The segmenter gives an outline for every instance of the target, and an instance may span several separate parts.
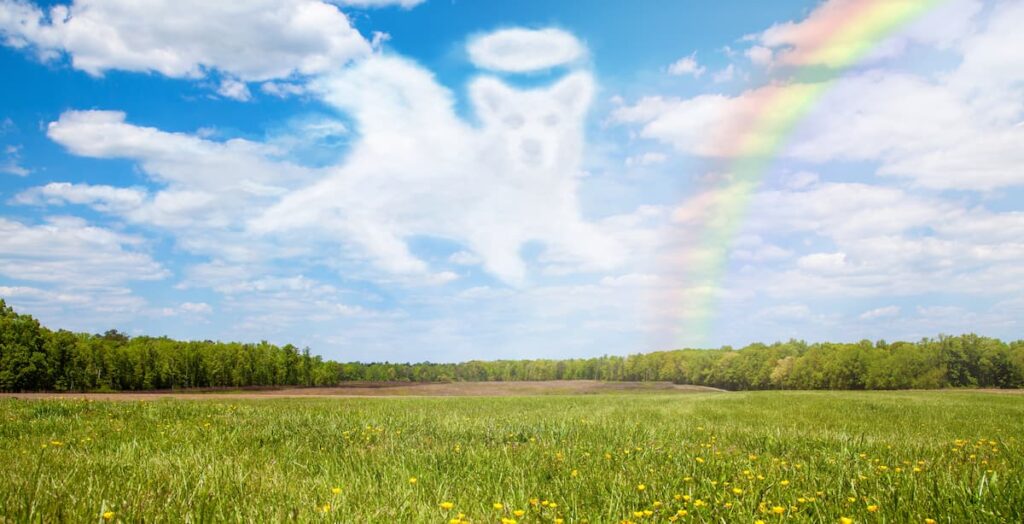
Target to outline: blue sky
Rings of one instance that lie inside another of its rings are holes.
[[[756,2],[578,2],[466,2],[402,0],[260,0],[227,7],[202,3],[83,0],[67,3],[0,2],[0,297],[52,327],[204,339],[291,342],[339,360],[455,361],[476,358],[571,357],[800,338],[808,340],[908,339],[963,332],[1019,338],[1024,310],[1024,36],[1024,6],[1016,1],[949,0],[895,31],[852,68],[830,72],[835,82],[795,131],[752,194],[719,278],[687,269],[707,248],[699,236],[738,187],[722,149],[745,111],[770,89],[801,87],[792,66],[823,66],[792,61],[855,3],[851,0]],[[706,334],[689,329],[701,314],[713,318]],[[710,311],[693,310],[707,294],[715,297]]]

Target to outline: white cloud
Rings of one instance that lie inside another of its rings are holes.
[[[667,70],[669,74],[676,76],[690,75],[698,79],[706,70],[706,68],[700,65],[696,59],[696,51],[690,55],[679,59],[670,65]]]
[[[844,67],[851,57],[862,53],[866,42],[875,45],[867,58],[875,60],[899,55],[909,44],[920,43],[947,48],[969,31],[972,17],[982,9],[982,3],[977,0],[951,0],[933,8],[917,0],[896,0],[867,4],[857,0],[827,0],[814,9],[805,19],[777,24],[748,39],[759,43],[746,52],[753,62],[765,65],[772,63],[789,66],[813,66]],[[898,25],[909,18],[912,22],[909,28],[904,28],[880,42],[876,42],[879,25],[889,20]],[[850,23],[869,15],[872,21],[865,23]],[[771,51],[777,51],[773,61]]]
[[[478,67],[499,71],[522,72],[546,69],[579,61],[586,53],[586,48],[571,34],[558,29],[550,28],[536,30],[520,28],[510,28],[496,31],[471,39],[467,46],[470,60]]]
[[[332,0],[333,3],[344,6],[363,8],[376,8],[394,6],[398,6],[405,9],[409,9],[427,1],[425,0]]]
[[[125,113],[113,111],[67,111],[47,128],[48,136],[77,155],[99,158],[127,158],[139,162],[142,171],[154,181],[167,186],[133,208],[129,207],[143,195],[138,191],[125,190],[115,196],[116,189],[102,186],[56,184],[26,192],[19,198],[29,201],[40,198],[59,198],[71,203],[105,206],[106,210],[123,212],[134,221],[170,227],[197,225],[223,228],[238,224],[243,216],[254,213],[253,204],[285,193],[287,189],[310,179],[312,171],[275,158],[280,152],[265,144],[238,139],[218,142],[183,133],[169,133],[153,128],[137,126],[125,122]],[[120,199],[114,210],[112,198]]]
[[[46,11],[20,0],[0,0],[0,31],[9,46],[33,48],[43,59],[52,59],[64,53],[70,56],[73,66],[92,75],[100,75],[109,70],[152,71],[176,78],[196,78],[204,76],[206,69],[216,69],[244,81],[260,81],[291,76],[318,74],[333,70],[356,58],[369,55],[370,45],[351,25],[346,16],[333,5],[315,0],[253,0],[241,2],[218,3],[201,0],[159,0],[144,2],[129,0],[77,0],[69,5],[57,5]]]
[[[735,78],[736,74],[735,68],[733,64],[729,64],[728,66],[714,73],[712,77],[713,82],[718,83],[724,83],[732,81]]]
[[[130,210],[140,207],[146,199],[146,192],[140,189],[122,188],[104,185],[97,185],[62,183],[55,182],[38,187],[28,189],[15,196],[14,202],[19,204],[34,205],[60,205],[66,203],[92,206],[99,210],[109,212],[121,212]]]
[[[217,90],[218,94],[224,97],[240,101],[247,101],[251,100],[251,93],[245,83],[235,79],[225,78],[221,82]]]
[[[650,166],[664,163],[668,160],[668,156],[662,153],[650,152],[632,156],[626,158],[625,163],[626,167],[641,166]]]
[[[901,312],[901,308],[897,306],[891,305],[865,311],[857,317],[862,320],[873,320],[883,318],[891,318],[899,316]]]
[[[756,45],[744,50],[744,54],[752,63],[763,66],[769,65],[773,59],[773,50],[767,47]]]
[[[253,232],[291,235],[290,230],[318,231],[368,254],[377,265],[390,272],[427,275],[428,265],[410,253],[405,239],[417,234],[456,240],[482,259],[486,270],[509,282],[522,282],[527,273],[519,252],[522,245],[531,240],[543,241],[551,264],[574,260],[578,267],[605,267],[616,262],[614,243],[595,226],[581,220],[576,191],[583,145],[583,121],[594,87],[590,75],[580,72],[569,74],[551,86],[527,91],[515,89],[492,77],[479,77],[470,86],[470,99],[483,126],[474,129],[454,114],[452,95],[419,66],[394,58],[376,57],[316,84],[324,100],[355,116],[361,135],[347,159],[316,184],[292,193],[251,224]]]
[[[0,173],[5,173],[17,176],[27,176],[31,171],[20,165],[20,146],[9,145],[4,147],[2,160],[0,158]]]
[[[184,302],[178,306],[178,310],[183,313],[197,315],[207,315],[213,313],[213,308],[208,304],[204,302]]]
[[[672,145],[680,152],[709,157],[734,157],[752,154],[777,154],[820,164],[837,160],[877,162],[877,174],[906,178],[917,185],[938,189],[969,189],[987,191],[1024,184],[1024,172],[1018,167],[1024,163],[1024,128],[1018,125],[1024,118],[1020,100],[1024,93],[1024,55],[1024,35],[1018,29],[1024,22],[1024,7],[1016,3],[998,3],[985,18],[967,16],[971,30],[959,28],[957,38],[934,43],[921,36],[915,37],[917,43],[949,46],[945,51],[959,56],[961,61],[940,74],[922,75],[891,68],[860,71],[826,83],[797,83],[781,80],[734,95],[704,94],[684,100],[651,96],[615,108],[612,121],[639,126],[640,136]],[[800,115],[783,151],[775,151],[779,129],[773,123],[792,121]],[[971,12],[969,2],[953,3]],[[817,101],[804,115],[808,99]],[[850,3],[829,2],[839,7]]]
[[[134,280],[159,280],[167,277],[169,273],[147,254],[139,250],[144,240],[140,238],[89,225],[83,219],[71,217],[51,217],[40,225],[29,225],[0,217],[0,274],[11,279],[60,284],[70,287],[92,287],[115,286]]]

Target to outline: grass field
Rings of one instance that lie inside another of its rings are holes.
[[[0,521],[146,522],[273,521],[393,522],[734,522],[947,522],[1023,522],[1024,513],[1024,396],[968,392],[801,392],[690,393],[656,392],[582,395],[424,398],[310,398],[98,401],[0,399]]]

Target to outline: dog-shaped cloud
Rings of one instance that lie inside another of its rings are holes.
[[[534,241],[544,244],[543,258],[561,263],[572,262],[585,269],[606,269],[615,265],[621,256],[614,242],[581,216],[577,193],[584,142],[584,119],[594,92],[593,78],[584,70],[569,73],[549,87],[519,90],[492,76],[477,77],[469,85],[469,98],[480,125],[472,125],[457,115],[452,94],[438,83],[430,72],[402,58],[377,55],[314,85],[324,100],[352,116],[360,133],[347,157],[320,181],[288,194],[249,225],[254,232],[279,234],[307,229],[331,230],[339,240],[366,253],[387,271],[406,274],[430,273],[426,263],[409,252],[408,240],[419,235],[456,241],[479,256],[485,269],[508,284],[522,284],[527,272],[520,251],[526,243]]]

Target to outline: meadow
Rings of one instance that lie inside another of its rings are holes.
[[[313,398],[97,401],[0,399],[0,522],[144,522],[277,521],[328,522],[591,522],[839,522],[1024,522],[1024,395],[965,391],[917,392],[794,392],[688,393],[652,391],[611,394],[486,397]]]

